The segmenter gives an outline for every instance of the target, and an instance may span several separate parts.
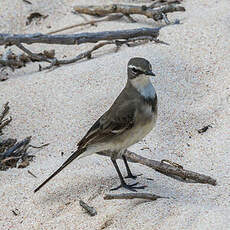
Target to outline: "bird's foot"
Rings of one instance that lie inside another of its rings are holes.
[[[124,178],[130,178],[135,179],[139,176],[144,175],[142,174],[134,175],[131,173],[129,174],[128,172],[128,175]]]
[[[128,189],[128,190],[136,192],[136,189],[143,189],[147,187],[148,186],[136,186],[138,183],[139,182],[129,185],[124,182],[125,183],[122,183],[117,187],[110,189],[110,191],[118,190],[118,189],[123,187],[124,188]]]

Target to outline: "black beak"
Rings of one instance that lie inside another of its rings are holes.
[[[150,70],[145,73],[147,75],[155,76],[155,74]]]

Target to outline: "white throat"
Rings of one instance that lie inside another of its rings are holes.
[[[130,80],[131,84],[137,89],[140,94],[146,98],[154,98],[156,93],[156,92],[150,80],[148,75],[143,74],[135,78]]]

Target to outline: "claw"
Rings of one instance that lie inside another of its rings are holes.
[[[125,183],[123,183],[117,187],[110,189],[110,191],[118,190],[119,188],[123,188],[122,187],[127,189],[128,190],[136,192],[136,189],[143,189],[147,187],[148,186],[135,186],[140,182],[136,182],[136,183],[129,185]]]

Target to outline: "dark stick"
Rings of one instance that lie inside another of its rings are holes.
[[[35,178],[37,178],[37,176],[33,174],[30,170],[26,171]]]
[[[119,194],[106,194],[104,197],[105,200],[118,199],[133,199],[137,198],[140,199],[144,199],[155,200],[159,198],[166,198],[168,197],[164,197],[153,194],[147,193],[123,193]]]
[[[11,45],[15,44],[24,43],[29,44],[38,43],[57,44],[68,45],[72,45],[86,43],[95,43],[99,41],[106,40],[126,39],[145,36],[158,37],[160,28],[137,28],[139,29],[122,30],[114,31],[110,31],[91,33],[70,34],[60,35],[48,35],[39,33],[33,34],[6,34],[0,33],[0,45],[11,44]]]
[[[149,167],[152,168],[158,172],[183,182],[194,183],[201,183],[213,185],[215,186],[217,184],[216,180],[208,176],[191,171],[183,169],[183,167],[175,163],[170,163],[172,164],[157,161],[155,160],[151,160],[144,157],[138,155],[132,152],[127,150],[125,154],[127,160],[131,162],[139,163]]]
[[[84,208],[87,212],[87,214],[88,212],[90,216],[94,216],[97,215],[97,212],[95,208],[93,207],[91,207],[83,201],[81,199],[79,202],[80,206]]]
[[[49,145],[51,143],[48,143],[44,144],[40,146],[35,146],[30,144],[29,147],[37,149],[43,148]]]

